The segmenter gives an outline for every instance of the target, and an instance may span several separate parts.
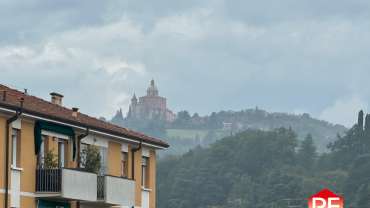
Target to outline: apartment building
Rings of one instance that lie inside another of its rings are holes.
[[[168,144],[160,140],[83,114],[76,108],[69,109],[63,106],[63,96],[57,93],[52,93],[50,102],[4,86],[0,84],[0,208],[10,207],[19,208],[70,208],[127,207],[156,208],[156,150],[169,148]],[[97,171],[90,171],[85,167],[87,163],[82,163],[86,156],[82,153],[88,149],[94,149],[100,160]]]

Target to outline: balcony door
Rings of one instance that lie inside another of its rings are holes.
[[[59,139],[58,144],[58,165],[60,168],[64,168],[65,166],[66,160],[65,162],[66,154],[66,141],[62,139]]]
[[[38,168],[42,168],[44,167],[45,151],[46,151],[45,148],[45,143],[47,140],[47,136],[43,135],[42,134],[40,149],[39,154],[37,156],[37,164]]]
[[[38,168],[45,168],[45,166],[56,168],[58,167],[61,168],[67,167],[67,159],[69,154],[68,143],[68,139],[64,138],[56,137],[55,135],[51,136],[50,133],[47,135],[42,135],[42,140],[40,145],[40,149],[39,153],[37,157],[37,162]],[[49,163],[47,166],[45,163],[46,157],[53,157],[52,161],[52,163],[50,158],[49,159]]]

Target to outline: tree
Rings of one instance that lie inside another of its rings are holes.
[[[182,111],[178,112],[177,117],[178,119],[186,121],[190,120],[191,117],[188,111],[184,110],[186,111]]]
[[[181,111],[177,113],[177,116],[175,121],[174,122],[174,126],[181,128],[189,128],[191,123],[191,117],[188,111]]]
[[[192,117],[194,119],[199,119],[200,117],[198,113],[194,113]]]
[[[363,131],[364,123],[364,113],[362,109],[358,114],[358,120],[357,125],[360,131]]]
[[[367,114],[365,118],[364,134],[364,136],[365,138],[363,139],[370,140],[370,114]]]
[[[116,112],[115,116],[111,119],[111,122],[117,125],[124,125],[124,117],[122,111],[122,109],[120,109]]]
[[[216,142],[208,148],[197,148],[192,150],[180,157],[169,160],[163,160],[158,163],[158,185],[159,193],[158,197],[159,207],[164,208],[178,208],[193,207],[206,208],[215,207],[224,208],[228,207],[237,208],[251,207],[262,208],[269,206],[278,200],[293,197],[297,197],[302,193],[300,180],[302,179],[292,174],[285,174],[290,171],[280,170],[284,165],[294,165],[296,142],[296,136],[294,132],[287,129],[282,128],[270,131],[249,130],[223,139]],[[273,196],[273,193],[280,193],[279,197],[269,199],[264,196]],[[267,200],[270,204],[265,204]]]
[[[44,167],[47,169],[53,169],[58,167],[58,159],[56,154],[54,154],[53,150],[50,150],[46,152],[44,159]]]
[[[309,169],[311,169],[313,166],[315,162],[317,157],[317,153],[316,148],[314,144],[313,139],[311,134],[308,134],[305,138],[301,143],[299,148],[297,154],[298,163],[302,165],[302,167]]]
[[[358,123],[346,132],[344,136],[338,136],[337,140],[330,147],[329,151],[320,155],[316,151],[312,136],[309,133],[297,148],[298,141],[294,132],[290,129],[281,128],[268,131],[256,130],[249,130],[220,140],[206,147],[193,149],[184,155],[165,160],[160,160],[158,164],[158,208],[184,208],[188,207],[209,208],[243,208],[247,207],[260,208],[272,207],[277,208],[286,208],[289,201],[293,205],[301,207],[306,204],[305,198],[327,187],[336,193],[341,193],[346,197],[345,206],[360,208],[370,207],[370,180],[369,176],[370,168],[370,153],[360,151],[359,147],[368,148],[367,142],[370,138],[362,137],[358,128],[361,124],[361,117]],[[367,115],[364,122],[365,130],[370,128],[370,116]],[[219,113],[218,118],[222,117]]]
[[[369,192],[370,194],[370,188],[369,184],[361,184],[357,192],[356,193],[356,197],[354,201],[355,201],[353,207],[360,207],[358,208],[366,207],[370,207],[370,197]]]
[[[209,121],[208,122],[209,128],[214,129],[220,128],[220,125],[218,124],[222,123],[218,121],[217,114],[214,112],[213,111],[209,117]]]
[[[329,144],[328,147],[332,152],[335,156],[336,160],[332,162],[336,163],[341,168],[350,168],[350,166],[359,156],[364,155],[370,153],[370,139],[368,135],[370,135],[370,116],[368,115],[366,116],[365,129],[365,133],[361,126],[363,122],[363,114],[360,110],[358,121],[353,127],[346,132],[344,136],[338,136],[337,140]]]
[[[82,150],[81,163],[82,165],[87,171],[95,173],[97,174],[101,167],[101,158],[99,150],[100,149],[96,146],[92,145],[88,145],[87,148]]]

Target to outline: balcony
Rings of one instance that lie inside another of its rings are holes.
[[[135,181],[119,177],[109,176],[98,176],[97,183],[97,197],[98,201],[102,202],[109,205],[113,205],[126,206],[131,207],[135,205]]]
[[[97,176],[96,174],[83,171],[75,169],[70,169],[61,168],[57,169],[36,169],[36,191],[37,197],[42,198],[57,198],[63,200],[93,201],[97,201]]]

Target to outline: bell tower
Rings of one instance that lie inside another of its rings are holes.
[[[147,90],[147,96],[158,96],[159,94],[157,87],[155,85],[154,79],[152,79],[150,83],[150,85]]]

